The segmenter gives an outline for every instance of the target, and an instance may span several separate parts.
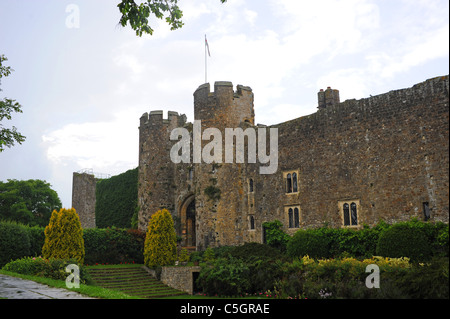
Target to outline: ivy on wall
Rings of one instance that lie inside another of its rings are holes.
[[[119,175],[114,176],[108,179],[98,180],[96,187],[96,205],[95,209],[96,225],[99,228],[105,228],[114,226],[121,228],[130,228],[133,215],[137,209],[138,185],[138,167],[127,171]]]

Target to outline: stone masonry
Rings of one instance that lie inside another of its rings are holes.
[[[139,183],[138,188],[139,228],[145,230],[151,215],[160,209],[167,208],[173,215],[178,235],[182,237],[182,245],[202,250],[210,246],[237,245],[246,242],[264,242],[264,222],[278,220],[283,223],[284,230],[291,234],[301,228],[322,226],[359,228],[366,224],[370,226],[381,220],[391,223],[412,218],[448,222],[449,218],[449,80],[447,75],[430,79],[406,89],[397,90],[364,99],[339,102],[339,90],[328,88],[318,93],[318,112],[269,127],[278,129],[278,170],[273,174],[259,174],[259,163],[192,163],[174,164],[170,158],[170,150],[177,141],[170,141],[170,132],[179,126],[188,129],[192,138],[193,124],[186,121],[186,116],[170,111],[166,120],[160,110],[146,113],[140,118],[139,137]],[[212,93],[209,84],[203,84],[194,93],[194,120],[202,120],[202,132],[207,128],[217,128],[223,133],[225,128],[256,128],[264,126],[254,124],[253,92],[251,88],[238,85],[235,92],[230,82],[216,82]],[[202,147],[210,141],[203,141]]]
[[[73,175],[72,198],[72,206],[76,211],[80,219],[81,225],[83,229],[96,227],[95,220],[96,189],[96,179],[94,175],[85,173],[78,173],[74,172]]]

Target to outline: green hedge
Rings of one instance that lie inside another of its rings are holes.
[[[408,257],[415,261],[427,260],[432,257],[449,257],[449,249],[448,224],[440,222],[432,223],[412,220],[391,225],[381,222],[372,228],[366,227],[358,230],[343,228],[331,228],[325,227],[314,229],[305,229],[299,230],[292,236],[287,245],[287,254],[291,257],[299,257],[307,255],[316,258],[327,258],[345,256],[351,256],[359,258],[369,258],[375,255],[379,255],[387,257]]]
[[[138,184],[138,168],[129,170],[119,175],[107,179],[99,180],[96,185],[96,205],[95,209],[96,221],[96,226],[99,228],[105,228],[114,226],[121,228],[131,228],[131,223],[133,215],[137,210]]]
[[[31,252],[31,245],[30,236],[28,231],[28,227],[21,224],[15,222],[3,221],[0,224],[0,267],[8,263],[13,260],[20,258],[24,256],[29,256]]]
[[[287,245],[287,252],[290,257],[296,257],[308,255],[313,258],[330,257],[329,255],[330,237],[322,236],[319,231],[312,229],[306,230],[300,230],[296,232],[290,240]]]
[[[99,263],[103,264],[110,263],[108,264],[131,263],[143,263],[143,250],[145,237],[145,233],[138,230],[130,229],[129,230],[112,227],[113,228],[101,229],[84,229],[85,253],[85,263],[89,265]]]
[[[36,256],[40,256],[42,253],[42,248],[44,244],[45,240],[45,228],[43,227],[33,226],[35,227],[28,227],[27,229],[30,240],[30,247],[29,256],[36,257]]]
[[[427,261],[433,256],[448,256],[448,224],[438,223],[434,224],[430,223],[421,222],[415,220],[408,222],[397,223],[386,229],[380,234],[377,245],[376,254],[388,257],[399,257],[406,256],[415,261]]]
[[[83,229],[83,237],[85,245],[85,264],[107,263],[111,264],[128,262],[143,263],[143,249],[145,237],[145,233],[138,230],[130,229],[121,229],[113,227],[105,229]],[[25,257],[37,257],[42,255],[42,249],[45,239],[44,228],[35,226],[31,227],[8,221],[0,221],[0,268],[11,261]]]
[[[66,280],[66,279],[70,273],[66,271],[66,267],[71,264],[75,264],[79,267],[80,283],[86,283],[90,278],[88,273],[85,269],[83,265],[79,265],[76,260],[52,259],[44,259],[40,257],[23,257],[23,258],[12,261],[5,265],[2,270],[8,271],[25,275],[29,275],[61,280]]]

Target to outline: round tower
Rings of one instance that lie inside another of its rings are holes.
[[[244,230],[247,226],[247,220],[243,213],[246,206],[244,191],[244,186],[247,180],[245,172],[245,164],[237,163],[235,157],[233,163],[225,163],[225,128],[234,129],[248,127],[254,125],[254,97],[251,88],[239,85],[234,92],[232,82],[214,82],[214,92],[210,92],[210,83],[202,84],[194,93],[194,119],[201,122],[201,133],[208,128],[215,128],[221,132],[222,146],[222,161],[207,163],[203,160],[195,165],[195,178],[196,192],[195,196],[196,226],[196,239],[197,249],[202,250],[210,246],[214,247],[226,245],[236,245],[243,242]],[[202,148],[213,140],[212,136],[210,141],[206,140],[201,141]]]
[[[186,115],[180,115],[176,112],[169,111],[167,120],[163,116],[163,111],[158,110],[144,113],[140,118],[139,135],[139,157],[138,180],[139,185],[138,190],[139,222],[138,228],[146,231],[150,217],[160,209],[167,208],[173,215],[175,212],[175,206],[173,189],[169,185],[173,185],[174,173],[174,165],[170,159],[170,150],[172,143],[169,137],[171,132],[174,128],[181,127],[186,123]]]
[[[223,81],[214,83],[214,92],[210,92],[210,83],[202,84],[194,93],[194,120],[202,120],[202,124],[208,127],[224,128],[225,127],[233,128],[238,127],[243,121],[254,125],[254,96],[251,88],[246,86],[238,85],[236,91],[233,90],[233,83]]]

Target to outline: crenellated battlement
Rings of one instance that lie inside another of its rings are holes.
[[[233,90],[233,86],[232,82],[226,81],[218,81],[214,83],[214,90],[215,91],[211,92],[210,87],[210,83],[201,84],[194,93],[194,100],[197,98],[206,98],[204,97],[219,99],[232,96],[234,98],[239,98],[245,95],[253,95],[252,89],[248,86],[238,85],[237,84],[236,91]]]
[[[178,114],[178,112],[168,111],[168,115],[166,119],[164,117],[164,112],[161,110],[156,110],[154,111],[150,111],[150,113],[145,112],[140,118],[140,126],[142,127],[146,126],[163,125],[178,127],[179,126],[183,126],[186,122],[187,118],[185,114]]]
[[[206,83],[198,87],[194,94],[194,116],[196,120],[216,120],[221,124],[225,124],[237,126],[244,121],[254,124],[254,96],[251,88],[247,86],[237,85],[235,91],[232,82],[224,81],[219,81],[214,83],[214,91],[211,92],[210,84]]]

